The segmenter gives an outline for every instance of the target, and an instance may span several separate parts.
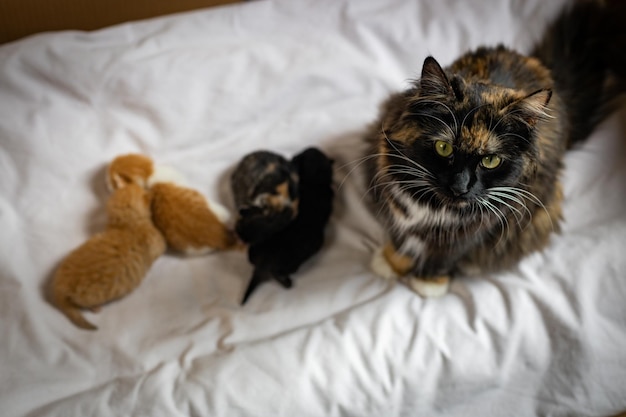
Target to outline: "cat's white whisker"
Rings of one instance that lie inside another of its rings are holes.
[[[419,186],[425,186],[429,183],[417,183],[414,181],[387,181],[389,182],[379,183],[371,187],[368,191],[374,190],[378,187],[384,187],[383,190],[385,190],[389,187],[394,185],[401,184],[399,188],[400,191],[407,192],[412,188]]]
[[[338,186],[338,190],[340,190],[345,182],[352,173],[362,165],[368,161],[368,160],[382,156],[386,155],[381,153],[375,153],[377,154],[372,154],[365,156],[353,161],[348,162],[338,167],[338,170],[342,170],[344,168],[353,164],[356,165],[350,169],[346,174]]]
[[[461,128],[463,127],[467,118],[473,113],[484,106],[491,105],[491,103],[483,103],[483,104],[476,106],[467,113],[463,119],[461,123]]]
[[[434,178],[434,177],[428,170],[418,163],[404,155],[388,138],[387,140],[388,142],[398,154],[387,154],[384,156],[395,158],[406,161],[410,164],[415,168],[417,168],[421,170],[425,173]]]
[[[456,132],[444,121],[440,118],[436,117],[436,116],[425,113],[421,113],[410,112],[412,113],[407,113],[408,115],[426,117],[434,119],[438,121],[448,130],[451,135],[451,139],[452,139],[456,136]]]
[[[510,133],[507,133],[499,135],[500,138],[511,137],[515,137],[520,139],[525,142],[530,143],[530,141],[529,139],[518,134]]]
[[[552,230],[554,230],[554,224],[551,217],[550,213],[547,209],[543,202],[536,196],[532,193],[528,191],[521,188],[515,187],[494,187],[490,190],[507,192],[511,193],[527,199],[532,202],[536,205],[540,207],[546,214],[550,223]]]
[[[521,224],[521,222],[524,216],[524,213],[510,204],[504,201],[504,200],[492,193],[488,194],[488,198],[501,204],[506,207],[510,209],[514,216],[518,224]]]
[[[458,133],[458,128],[459,128],[457,119],[455,114],[450,107],[440,101],[431,99],[427,96],[428,97],[421,97],[416,100],[417,102],[422,103],[429,103],[439,105],[443,107],[451,114],[454,124],[454,131]]]
[[[490,195],[494,195],[514,202],[518,204],[524,211],[524,214],[527,214],[532,221],[532,213],[523,200],[523,196],[521,199],[516,197],[517,194],[513,193],[509,193],[504,191],[496,191],[492,189],[489,189],[488,192]]]
[[[495,246],[498,246],[502,240],[505,236],[505,228],[507,235],[509,230],[508,221],[503,212],[499,209],[492,203],[487,200],[488,199],[481,198],[479,201],[489,210],[495,215],[499,222],[501,226],[501,232],[500,237]]]
[[[493,132],[498,127],[501,122],[505,120],[512,115],[523,112],[523,110],[521,109],[512,109],[514,110],[509,110],[508,112],[501,116],[497,123],[496,124],[490,131]],[[524,123],[526,123],[527,124],[528,123],[524,121]]]

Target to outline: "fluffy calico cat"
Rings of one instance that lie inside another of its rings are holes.
[[[52,282],[51,291],[54,303],[73,323],[84,329],[95,330],[95,326],[86,320],[81,313],[81,309],[98,310],[102,305],[127,295],[139,285],[153,263],[165,250],[166,246],[164,238],[151,221],[150,196],[143,188],[135,184],[129,184],[113,193],[107,204],[108,222],[106,230],[96,235],[70,253],[64,260],[56,272]]]
[[[558,231],[561,218],[562,189],[559,181],[565,151],[576,142],[584,139],[611,109],[618,94],[624,91],[624,52],[626,48],[626,16],[623,3],[584,1],[565,12],[556,20],[530,56],[525,56],[504,47],[482,48],[462,56],[444,70],[432,56],[425,60],[420,79],[405,91],[391,96],[383,106],[380,117],[367,136],[369,191],[382,215],[389,240],[372,259],[372,268],[380,275],[389,278],[408,276],[408,286],[423,296],[445,295],[452,275],[491,272],[514,266],[523,256],[546,247],[552,233]]]
[[[268,151],[256,151],[245,156],[236,167],[231,177],[231,185],[238,217],[235,227],[237,234],[243,241],[250,243],[263,240],[284,227],[296,216],[298,209],[298,194],[297,189],[298,175],[293,164],[282,156]]]
[[[185,181],[179,173],[169,167],[155,166],[150,158],[136,154],[127,154],[115,158],[108,167],[106,180],[110,190],[132,183],[149,188],[152,193],[152,214],[154,223],[163,234],[170,249],[188,255],[200,255],[216,250],[241,249],[242,247],[233,230],[227,226],[229,215],[228,211],[217,203],[208,201],[201,193],[184,185]]]
[[[332,160],[328,159],[320,150],[313,148],[308,148],[293,158],[292,162],[298,173],[300,202],[298,213],[294,220],[285,227],[266,239],[251,244],[249,248],[249,260],[255,267],[254,272],[243,298],[243,305],[255,289],[261,283],[272,279],[277,281],[286,288],[290,288],[293,284],[289,274],[295,273],[303,263],[320,250],[324,241],[324,231],[331,215],[334,192],[332,188]]]

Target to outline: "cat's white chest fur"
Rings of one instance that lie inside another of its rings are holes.
[[[392,225],[401,232],[411,229],[429,229],[433,227],[443,227],[452,225],[459,221],[458,215],[444,208],[440,209],[434,209],[429,206],[418,203],[396,186],[391,187],[391,193],[396,202],[402,206],[403,210],[392,210]],[[422,279],[418,277],[409,276],[406,283],[414,291],[424,297],[440,297],[447,293],[449,285],[449,277],[443,276],[430,279]],[[401,256],[410,258],[412,263],[413,267],[419,267],[426,261],[424,253],[428,242],[413,234],[406,235],[399,247],[395,248],[395,252]],[[401,278],[385,255],[385,248],[381,247],[373,255],[370,266],[374,273],[388,280],[396,280]]]
[[[407,193],[400,190],[399,186],[392,186],[391,193],[394,199],[406,209],[403,211],[394,211],[392,214],[393,226],[400,230],[404,230],[412,228],[422,228],[449,226],[454,224],[459,221],[458,215],[445,208],[438,209],[434,209],[427,205],[419,203],[410,197]]]

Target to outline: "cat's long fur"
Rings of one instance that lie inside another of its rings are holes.
[[[51,287],[51,292],[54,303],[73,323],[84,329],[95,330],[95,326],[84,318],[81,309],[97,310],[104,304],[127,295],[139,285],[153,263],[165,250],[166,246],[164,238],[151,221],[150,196],[142,187],[136,184],[129,184],[114,192],[107,203],[108,223],[106,230],[96,235],[70,253],[63,261],[54,275]]]
[[[409,286],[426,297],[445,294],[451,276],[457,274],[484,273],[514,266],[523,256],[546,247],[552,233],[560,229],[562,193],[559,179],[566,149],[587,136],[612,108],[618,95],[624,92],[624,60],[611,55],[626,50],[624,6],[616,2],[582,1],[563,13],[550,27],[530,56],[524,56],[505,47],[481,48],[463,55],[444,70],[431,56],[425,60],[421,78],[405,91],[391,96],[383,106],[379,120],[373,124],[367,138],[370,147],[367,153],[369,190],[382,214],[389,240],[375,255],[371,265],[378,274],[391,278],[409,275]]]

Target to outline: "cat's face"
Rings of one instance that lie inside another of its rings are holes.
[[[519,183],[534,173],[538,150],[534,134],[534,128],[540,117],[545,117],[545,106],[550,98],[550,91],[544,90],[529,93],[491,85],[465,82],[459,75],[449,78],[435,61],[426,59],[420,84],[404,94],[402,106],[382,128],[385,136],[384,150],[384,175],[390,176],[380,181],[387,185],[393,179],[400,188],[414,199],[435,207],[445,207],[462,211],[472,209],[477,205],[515,202],[515,193],[506,190],[519,188]]]

